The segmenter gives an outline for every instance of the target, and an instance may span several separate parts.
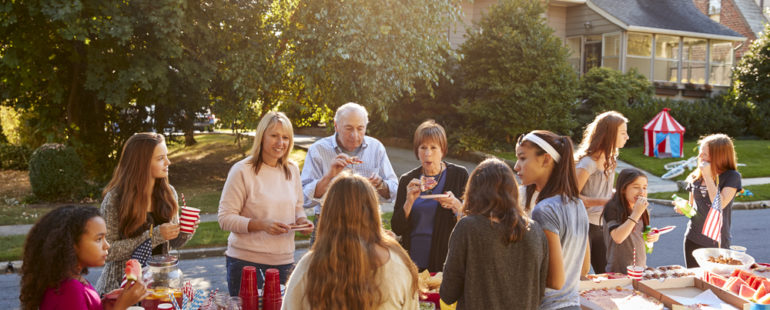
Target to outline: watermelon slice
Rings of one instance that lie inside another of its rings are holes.
[[[746,281],[752,276],[753,276],[753,273],[750,272],[745,270],[740,269],[736,269],[735,271],[739,274],[737,276],[743,280]]]
[[[762,298],[767,296],[770,295],[770,294],[767,294],[767,288],[763,284],[759,286],[755,293],[753,297],[753,299],[758,301],[759,300]]]
[[[709,277],[709,283],[715,286],[720,288],[724,287],[727,281],[727,279],[720,275],[716,274],[711,274]]]
[[[137,281],[141,279],[142,273],[142,268],[138,260],[134,259],[130,259],[126,262],[125,273],[127,282],[128,281]]]
[[[739,295],[741,285],[745,285],[748,286],[744,281],[737,277],[731,277],[730,280],[726,286],[725,289],[730,291],[737,295]]]
[[[710,280],[710,278],[712,274],[712,272],[708,271],[704,271],[703,276],[703,278],[704,282],[711,283]]]
[[[761,304],[770,305],[770,294],[767,294],[761,298],[757,300],[757,304]]]
[[[748,285],[744,285],[746,284],[742,285],[741,284],[739,291],[739,296],[747,300],[753,297],[756,292],[756,290],[755,290]]]

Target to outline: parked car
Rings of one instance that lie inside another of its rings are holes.
[[[216,124],[218,120],[216,119],[215,115],[208,111],[204,113],[200,112],[195,114],[195,118],[193,126],[194,130],[213,132]]]

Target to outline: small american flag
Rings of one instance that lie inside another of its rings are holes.
[[[703,227],[702,234],[717,242],[721,241],[722,216],[721,203],[721,199],[719,191],[717,191],[717,194],[714,200],[708,213]]]

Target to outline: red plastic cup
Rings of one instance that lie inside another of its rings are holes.
[[[263,291],[264,292],[263,299],[263,310],[279,310],[282,303],[282,299],[280,285],[280,274],[278,270],[279,269],[271,268],[266,270],[265,275],[265,285]]]
[[[258,310],[258,300],[259,296],[257,291],[257,287],[256,268],[253,266],[247,266],[242,269],[242,271],[239,296],[242,300],[242,310]]]

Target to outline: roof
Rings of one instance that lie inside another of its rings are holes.
[[[665,108],[660,112],[649,122],[642,128],[646,131],[663,132],[678,132],[685,133],[685,128],[672,117],[668,114],[669,108]]]
[[[754,0],[734,0],[736,6],[738,10],[741,14],[755,35],[759,36],[759,33],[763,31],[764,25],[768,22],[758,5]]]
[[[587,0],[586,4],[596,12],[622,28],[631,31],[638,31],[678,35],[739,41],[746,40],[740,34],[710,19],[696,8],[693,1],[687,0]]]

